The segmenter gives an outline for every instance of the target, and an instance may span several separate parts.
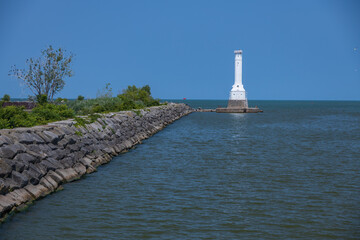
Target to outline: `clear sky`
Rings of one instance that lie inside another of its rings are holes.
[[[227,99],[234,80],[234,49],[243,49],[243,82],[249,99],[290,100],[360,100],[360,1],[340,0],[263,1],[259,0],[239,1],[184,0],[178,1],[144,0],[112,1],[66,0],[56,1],[46,0],[40,1],[0,0],[0,96],[7,93],[14,97],[27,97],[30,92],[25,88],[21,88],[18,80],[7,76],[13,64],[24,67],[26,58],[39,56],[41,50],[51,45],[64,48],[76,54],[73,66],[74,76],[66,80],[66,88],[57,96],[75,98],[80,94],[86,97],[95,97],[98,90],[104,88],[109,81],[116,94],[128,85],[150,85],[154,96],[159,98],[218,99]]]

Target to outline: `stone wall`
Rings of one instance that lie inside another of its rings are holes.
[[[37,126],[30,128],[20,128],[8,130],[0,130],[0,219],[4,219],[8,213],[21,208],[34,200],[45,196],[58,189],[61,184],[80,178],[82,175],[96,171],[96,167],[109,161],[115,156],[154,134],[175,120],[194,111],[190,107],[184,104],[175,104],[171,103],[165,106],[152,107],[144,110],[134,111],[126,111],[117,113],[103,114],[95,122],[81,126],[75,120],[69,120],[52,123],[44,126]]]

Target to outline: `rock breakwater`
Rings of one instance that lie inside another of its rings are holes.
[[[115,156],[123,152],[144,140],[174,121],[194,111],[188,105],[170,103],[168,105],[153,107],[142,110],[103,114],[94,123],[80,124],[73,120],[69,120],[51,123],[47,125],[28,128],[20,128],[8,130],[0,130],[0,222],[10,213],[20,209],[35,200],[43,197],[55,191],[64,183],[78,179],[85,174],[95,172],[97,166],[109,162]]]

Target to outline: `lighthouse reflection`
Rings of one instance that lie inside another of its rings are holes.
[[[230,113],[228,114],[227,114],[229,121],[231,125],[231,129],[232,129],[230,136],[231,136],[231,139],[235,139],[237,141],[234,143],[239,143],[247,139],[248,137],[248,130],[247,125],[248,114],[240,113]]]
[[[239,120],[245,120],[247,118],[247,114],[245,113],[229,113],[228,115],[232,118],[230,119]]]

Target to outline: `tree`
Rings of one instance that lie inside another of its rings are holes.
[[[2,99],[2,101],[7,102],[11,101],[10,100],[10,95],[6,94],[5,93]]]
[[[154,99],[151,95],[151,90],[149,85],[146,85],[141,88],[137,88],[134,84],[133,86],[128,86],[128,88],[124,90],[123,89],[123,93],[118,95],[118,96],[124,103],[132,105],[131,104],[131,102],[143,105],[138,107],[149,106],[155,106],[160,104],[160,102],[158,99]]]
[[[10,71],[9,75],[14,76],[19,79],[21,79],[25,84],[32,92],[36,96],[46,95],[49,101],[53,101],[54,96],[64,88],[65,84],[64,78],[73,76],[71,68],[71,63],[74,56],[72,53],[67,54],[66,50],[60,49],[55,49],[50,45],[47,49],[41,51],[41,57],[37,58],[31,58],[26,60],[27,68],[23,69],[19,69],[14,65]]]

